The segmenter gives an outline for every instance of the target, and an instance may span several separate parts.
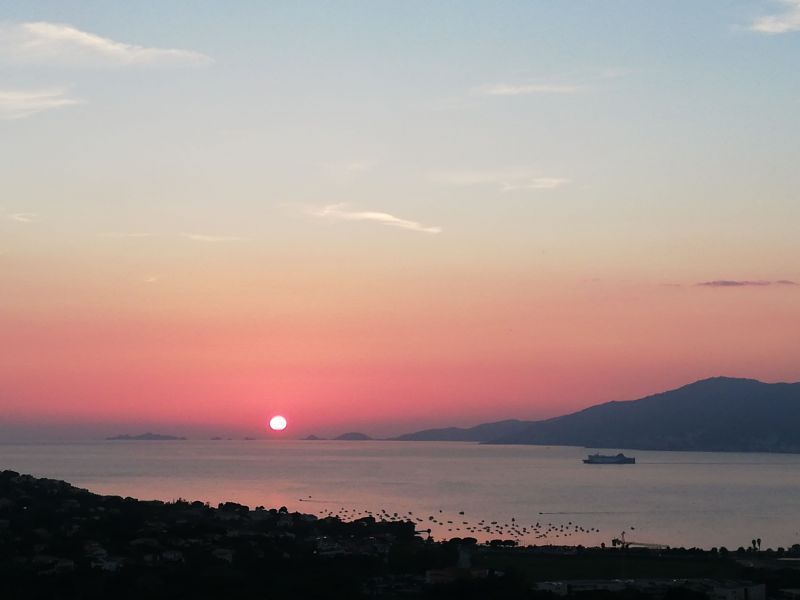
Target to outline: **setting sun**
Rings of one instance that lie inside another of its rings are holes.
[[[281,431],[285,429],[287,425],[287,420],[283,416],[277,415],[271,418],[269,424],[270,428],[275,431]]]

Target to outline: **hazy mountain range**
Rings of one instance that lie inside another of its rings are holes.
[[[541,421],[508,420],[483,424],[470,428],[455,428],[431,429],[399,436],[396,440],[435,441],[474,441],[493,444],[524,444],[581,446],[593,448],[622,448],[656,450],[773,452],[800,452],[800,383],[780,383],[770,384],[750,379],[716,377],[695,382],[677,389],[634,400],[608,402],[566,415]]]
[[[468,428],[450,427],[424,430],[399,436],[393,439],[401,441],[461,441],[484,442],[518,434],[535,423],[534,421],[525,421],[513,419],[481,424]]]
[[[372,440],[372,438],[366,434],[359,432],[348,432],[340,435],[335,438],[335,440],[346,441],[365,441]]]
[[[162,441],[183,440],[187,439],[184,437],[147,432],[136,435],[122,434],[105,438],[106,440],[129,441]]]

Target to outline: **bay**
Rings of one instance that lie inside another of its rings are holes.
[[[624,531],[627,540],[675,546],[734,549],[760,537],[764,548],[800,544],[800,455],[623,451],[637,458],[636,465],[585,465],[581,461],[589,451],[575,447],[497,446],[457,443],[238,440],[104,441],[0,444],[0,468],[63,480],[98,493],[168,501],[180,498],[216,503],[232,501],[252,506],[281,507],[317,515],[336,514],[351,520],[371,514],[379,518],[413,520],[436,539],[471,536],[480,539],[515,539],[526,544],[608,545]]]

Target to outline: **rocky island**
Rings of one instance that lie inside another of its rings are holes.
[[[348,432],[340,435],[333,439],[343,441],[366,441],[374,439],[366,434],[359,432]]]
[[[187,438],[178,436],[153,433],[148,432],[136,435],[122,434],[105,438],[106,440],[117,441],[161,441],[182,440],[186,440]]]

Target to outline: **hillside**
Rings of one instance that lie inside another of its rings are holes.
[[[392,439],[400,441],[459,441],[484,442],[516,434],[534,423],[530,421],[524,421],[513,419],[483,424],[469,428],[450,427],[424,430],[399,436]]]
[[[340,441],[366,441],[374,439],[369,436],[369,435],[359,432],[348,432],[340,435],[333,439]]]
[[[595,448],[622,448],[660,450],[767,452],[800,452],[800,383],[763,383],[755,380],[717,377],[696,382],[677,389],[635,400],[600,404],[572,414],[532,423],[521,430],[493,438],[487,443],[504,444],[568,445]]]
[[[187,438],[178,436],[159,434],[148,432],[146,433],[136,435],[122,434],[106,438],[106,440],[123,441],[161,441],[184,440]]]

